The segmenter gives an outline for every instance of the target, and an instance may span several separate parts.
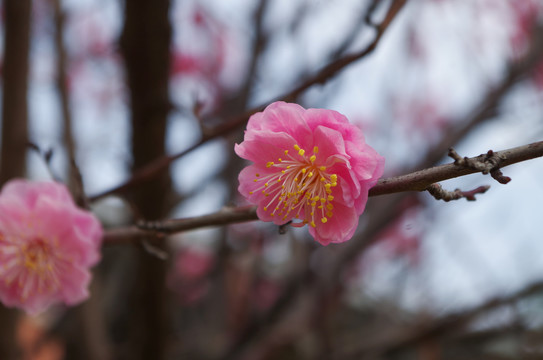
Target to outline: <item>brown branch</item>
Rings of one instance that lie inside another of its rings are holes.
[[[75,160],[75,146],[72,134],[72,115],[70,109],[70,102],[66,71],[67,67],[67,55],[63,40],[65,21],[65,14],[62,9],[60,0],[54,0],[53,2],[55,31],[54,42],[56,53],[56,69],[57,73],[56,82],[56,86],[59,94],[63,127],[63,138],[66,149],[67,156],[69,160],[68,171],[68,177],[67,182],[70,186],[76,177],[75,170],[71,165],[71,161]]]
[[[254,86],[256,78],[255,75],[257,72],[257,66],[261,56],[268,43],[268,35],[264,30],[264,17],[269,4],[269,0],[260,0],[253,17],[253,27],[255,32],[252,52],[244,85],[243,86],[239,94],[239,101],[242,109],[246,109],[247,104]]]
[[[451,163],[430,168],[403,175],[380,180],[376,186],[369,191],[370,196],[375,196],[399,192],[412,191],[423,191],[434,183],[479,172],[482,170],[469,167],[461,166]],[[493,153],[496,156],[504,158],[500,164],[500,168],[527,160],[543,156],[543,141]],[[483,163],[488,154],[481,155],[467,159],[471,162]]]
[[[125,228],[111,229],[106,232],[105,241],[110,242],[125,241],[140,237],[155,236],[159,234],[168,234],[210,226],[215,226],[257,220],[255,206],[235,208],[226,208],[214,213],[197,217],[142,223],[138,226],[133,226]],[[376,186],[370,190],[369,196],[375,196],[410,191],[424,191],[437,182],[479,172],[480,170],[469,167],[458,166],[453,163],[421,170],[410,174],[380,180]],[[543,141],[493,153],[502,158],[500,165],[502,167],[543,156]],[[465,192],[463,197],[470,199],[474,194],[484,192],[480,187],[469,192]],[[483,154],[466,160],[472,162],[482,161],[488,154]]]
[[[176,160],[186,155],[209,141],[236,130],[245,123],[251,115],[264,109],[267,104],[263,104],[249,110],[245,113],[234,117],[215,127],[205,131],[200,141],[183,151],[177,154],[156,158],[137,170],[133,172],[132,177],[122,184],[95,195],[89,197],[89,201],[95,201],[112,194],[124,192],[136,185],[154,178],[157,174],[166,169]],[[377,28],[377,34],[374,40],[364,49],[357,53],[343,57],[331,63],[314,76],[290,92],[275,100],[289,101],[296,98],[307,89],[316,84],[323,84],[339,72],[352,63],[365,57],[374,51],[388,27],[404,5],[407,0],[395,0],[392,4],[384,20]]]

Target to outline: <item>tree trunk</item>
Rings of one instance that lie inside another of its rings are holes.
[[[125,22],[121,40],[121,49],[124,56],[131,103],[133,168],[137,169],[165,153],[165,137],[168,113],[170,108],[169,89],[170,51],[171,27],[169,21],[169,0],[148,1],[144,0],[131,0],[125,2]],[[137,255],[136,285],[130,297],[132,312],[132,324],[128,338],[131,350],[130,359],[165,359],[165,344],[168,327],[167,320],[165,288],[166,262],[140,248]],[[167,172],[155,179],[143,184],[131,193],[130,197],[141,217],[147,221],[164,217],[167,212],[165,199],[170,190],[170,178]],[[165,248],[163,242],[154,246]]]
[[[13,177],[24,177],[26,170],[27,126],[28,111],[27,106],[29,40],[30,30],[31,0],[4,0],[5,18],[5,31],[3,83],[2,122],[2,139],[0,173],[0,186]],[[7,309],[0,304],[0,359],[17,359],[17,353],[15,345],[15,323],[17,315],[15,310]]]

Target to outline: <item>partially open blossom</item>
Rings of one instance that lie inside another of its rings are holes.
[[[235,146],[236,153],[241,157],[254,162],[239,173],[239,192],[250,202],[258,205],[257,214],[261,220],[274,222],[279,225],[292,221],[294,226],[309,225],[309,232],[321,244],[344,242],[352,237],[358,225],[358,218],[365,208],[369,190],[383,173],[384,159],[372,148],[366,144],[361,130],[348,122],[345,116],[335,111],[323,109],[305,109],[298,105],[282,102],[275,102],[267,107],[264,111],[253,115],[249,120],[243,143]]]
[[[5,184],[0,194],[0,301],[7,306],[20,308],[32,314],[46,310],[50,305],[61,302],[72,306],[88,298],[87,288],[91,278],[89,268],[99,261],[102,230],[100,223],[90,212],[78,208],[73,201],[66,187],[62,184],[51,182],[33,182],[25,180],[13,180]]]

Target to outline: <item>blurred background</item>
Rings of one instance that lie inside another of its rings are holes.
[[[365,0],[129,0],[5,0],[1,2],[0,71],[2,78],[1,184],[14,177],[57,179],[68,184],[79,201],[90,205],[107,229],[117,229],[137,222],[204,215],[225,207],[247,205],[237,192],[237,174],[246,164],[233,153],[233,144],[241,142],[247,116],[277,99],[339,111],[364,130],[367,142],[386,158],[385,178],[451,161],[445,156],[452,145],[464,157],[541,141],[543,129],[543,1],[539,0]],[[90,300],[72,309],[59,306],[38,317],[29,317],[12,309],[0,308],[0,359],[437,359],[528,359],[543,358],[543,252],[541,214],[543,166],[539,159],[503,169],[513,180],[505,186],[480,173],[442,183],[445,188],[468,190],[487,183],[493,187],[474,201],[439,202],[425,192],[371,197],[355,237],[347,243],[322,247],[309,237],[305,228],[280,231],[275,225],[256,221],[184,232],[164,238],[104,240],[102,264],[95,268]]]

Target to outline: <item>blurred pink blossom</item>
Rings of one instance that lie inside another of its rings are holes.
[[[212,269],[215,263],[215,255],[207,251],[201,251],[190,249],[184,249],[179,252],[175,260],[173,268],[168,279],[168,286],[179,295],[179,300],[186,305],[194,304],[200,301],[208,293],[209,283],[206,278],[209,273]]]
[[[302,221],[293,223],[293,227],[309,224],[309,233],[321,244],[344,242],[352,237],[358,225],[358,218],[365,208],[369,189],[374,186],[383,172],[384,160],[373,148],[366,144],[361,130],[348,122],[345,116],[335,111],[323,109],[305,109],[298,105],[281,102],[275,102],[267,107],[264,111],[253,115],[249,120],[243,143],[235,145],[235,151],[241,157],[255,163],[242,170],[239,176],[239,192],[250,202],[258,205],[257,213],[260,219],[280,225],[296,219]]]
[[[33,182],[19,179],[7,182],[0,193],[0,300],[7,306],[20,308],[31,314],[42,312],[55,303],[63,302],[68,305],[74,305],[83,301],[88,297],[87,287],[91,279],[89,268],[101,260],[99,251],[102,237],[101,225],[94,215],[77,207],[73,201],[66,187],[62,184],[51,182]]]
[[[214,264],[214,255],[208,252],[198,251],[188,249],[180,252],[176,260],[175,265],[176,274],[182,279],[190,281],[191,280],[200,280],[201,278],[206,276]]]

